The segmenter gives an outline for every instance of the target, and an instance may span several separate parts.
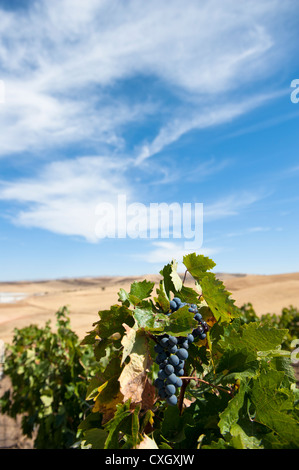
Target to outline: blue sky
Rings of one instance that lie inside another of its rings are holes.
[[[152,203],[203,203],[203,244],[193,251],[210,256],[216,263],[216,271],[265,274],[299,271],[299,191],[299,160],[298,155],[299,104],[291,101],[291,82],[299,77],[298,49],[299,3],[295,0],[251,0],[243,2],[224,0],[189,1],[187,5],[177,0],[147,2],[102,0],[0,1],[0,79],[5,85],[5,102],[0,104],[0,281],[107,275],[138,275],[157,272],[174,257],[179,262],[187,251],[182,238],[108,238],[100,240],[95,236],[96,207],[104,201],[115,206],[118,195],[126,195],[128,203],[141,203],[147,207]]]

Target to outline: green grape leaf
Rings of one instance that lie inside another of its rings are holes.
[[[223,384],[228,383],[232,383],[238,380],[243,380],[249,378],[255,377],[259,371],[260,363],[256,356],[255,352],[245,348],[239,349],[235,348],[225,350],[218,363],[216,369],[216,374],[221,376],[221,380]]]
[[[165,292],[168,298],[170,299],[170,292],[174,293],[175,294],[181,290],[182,286],[182,282],[177,272],[177,264],[175,260],[173,260],[173,261],[165,266],[164,267],[160,272],[160,273],[163,277],[163,283]]]
[[[155,284],[154,282],[146,281],[148,280],[144,280],[141,282],[136,282],[136,281],[132,283],[130,291],[130,295],[131,295],[138,298],[138,299],[142,300],[149,297],[151,294]]]
[[[177,311],[168,316],[163,319],[163,323],[160,327],[152,328],[148,328],[149,331],[156,333],[159,331],[163,331],[163,333],[175,336],[185,336],[198,326],[197,320],[194,320],[194,314],[190,312],[188,306],[184,306]]]
[[[132,447],[135,448],[140,441],[141,439],[139,433],[139,416],[140,406],[137,406],[134,410],[132,414],[132,424],[131,428],[132,442]]]
[[[196,255],[196,253],[190,253],[192,254],[185,255],[183,258],[183,262],[187,269],[190,274],[196,279],[202,279],[202,278],[206,272],[214,268],[216,265],[213,260],[203,255]]]
[[[90,379],[86,392],[86,398],[84,399],[89,400],[95,398],[98,394],[98,388],[103,384],[103,380],[95,376]]]
[[[127,307],[131,306],[130,305],[129,294],[124,290],[126,289],[120,288],[120,289],[118,293],[118,299],[121,303]]]
[[[200,448],[203,449],[231,449],[234,447],[221,438],[217,440],[219,441],[213,441],[209,444],[202,445]]]
[[[119,448],[119,433],[123,428],[127,428],[130,424],[132,419],[131,417],[130,402],[129,400],[123,404],[121,403],[117,404],[115,413],[113,417],[106,424],[104,430],[108,432],[108,436],[105,442],[104,449],[115,449]]]
[[[257,437],[253,435],[248,435],[240,425],[236,423],[235,423],[231,426],[230,430],[230,434],[232,437],[230,441],[230,442],[233,446],[234,449],[261,449],[265,447],[262,444],[262,439]]]
[[[122,335],[124,332],[123,322],[133,327],[134,321],[132,316],[132,312],[126,306],[114,305],[108,310],[99,311],[100,320],[94,323],[93,326],[96,326],[96,330],[98,335],[102,340],[108,338],[117,332]]]
[[[96,330],[92,330],[87,334],[81,342],[80,344],[82,345],[86,345],[88,344],[90,345],[95,343],[96,339],[96,337],[98,334]]]
[[[180,297],[182,301],[192,304],[198,304],[199,302],[200,292],[198,292],[192,288],[188,287],[183,285],[180,291]]]
[[[275,369],[276,370],[285,372],[284,373],[284,379],[283,384],[287,385],[292,384],[296,382],[296,378],[294,368],[292,364],[291,359],[290,357],[286,357],[280,356],[279,357],[275,356],[270,360],[269,365]]]
[[[79,424],[78,429],[85,431],[88,429],[90,429],[99,428],[101,425],[101,417],[100,413],[89,413],[83,421]]]
[[[255,408],[255,420],[265,426],[277,436],[277,441],[289,448],[299,448],[299,437],[298,414],[295,413],[294,402],[295,395],[292,390],[286,389],[281,386],[284,379],[284,372],[272,370],[262,371],[259,377],[254,380],[252,389],[250,394],[252,402]]]
[[[287,330],[278,329],[274,327],[270,327],[266,325],[262,325],[257,322],[251,322],[251,323],[242,325],[238,330],[232,329],[229,335],[225,337],[225,339],[219,341],[219,345],[223,347],[224,350],[228,348],[233,349],[242,349],[246,348],[251,351],[265,351],[274,350],[280,348],[283,339],[287,331]]]
[[[108,436],[108,434],[105,430],[97,428],[93,428],[86,430],[84,433],[84,447],[87,446],[91,446],[92,449],[104,449],[105,445],[105,442]]]
[[[247,390],[247,386],[243,383],[242,383],[238,392],[229,402],[227,406],[223,412],[219,414],[220,419],[218,425],[222,434],[224,438],[227,437],[227,434],[230,434],[232,426],[238,423],[240,410],[243,406],[244,402],[245,394]]]
[[[95,358],[99,361],[100,361],[100,359],[106,356],[107,350],[109,346],[110,342],[108,339],[104,339],[99,341],[98,340],[95,344],[94,349]]]
[[[138,282],[136,281],[132,283],[130,288],[130,292],[128,294],[122,287],[118,293],[119,299],[124,306],[128,307],[131,305],[135,306],[141,304],[144,299],[149,297],[152,292],[155,283],[145,280]]]
[[[164,313],[168,313],[170,311],[170,307],[169,300],[166,293],[163,281],[160,281],[159,285],[159,289],[158,287],[157,290],[158,297],[153,298],[160,307]]]
[[[187,413],[180,416],[180,412],[177,406],[175,407],[169,407],[165,410],[164,417],[161,430],[163,436],[167,441],[176,442],[182,442],[185,438],[185,429],[187,424],[193,424],[193,419],[191,415]]]
[[[231,298],[231,293],[226,290],[222,282],[223,281],[218,280],[213,273],[206,273],[202,279],[200,283],[201,288],[203,297],[207,303],[213,314],[216,319],[219,323],[224,322],[229,322],[238,315],[238,309],[235,307],[234,302]]]
[[[152,309],[152,305],[148,302],[143,301],[142,305],[138,306],[135,307],[133,311],[133,316],[139,328],[154,328],[157,318],[157,314],[154,313]]]

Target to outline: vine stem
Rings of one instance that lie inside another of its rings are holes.
[[[149,332],[146,332],[146,335],[150,338],[156,343],[159,344],[159,340],[153,335]]]
[[[187,380],[183,380],[183,382],[180,392],[179,399],[178,398],[178,403],[179,415],[183,414],[182,413],[182,409],[183,403],[184,398],[185,390],[188,384],[188,382]],[[183,379],[183,377],[181,378]],[[184,379],[186,379],[185,377]]]
[[[186,279],[186,277],[188,270],[186,270],[184,274],[184,277],[182,283],[183,285]]]
[[[218,389],[231,395],[232,393],[231,391],[219,386],[212,384],[209,382],[199,378],[195,376],[187,377],[189,376],[182,376],[181,379],[185,379],[186,382],[186,379],[191,380],[193,379],[206,384],[214,388]]]

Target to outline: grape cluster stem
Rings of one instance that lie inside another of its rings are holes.
[[[231,395],[232,395],[232,391],[230,390],[228,390],[220,386],[215,385],[209,382],[199,378],[195,376],[182,376],[181,379],[187,380],[189,381],[193,379],[205,384],[222,391],[227,393]]]

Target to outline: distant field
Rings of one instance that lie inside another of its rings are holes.
[[[97,321],[97,311],[107,308],[118,301],[118,292],[121,287],[128,291],[133,281],[146,279],[156,282],[160,279],[160,275],[146,275],[138,277],[114,277],[80,278],[30,282],[18,282],[0,283],[0,339],[11,343],[14,327],[21,328],[33,323],[43,326],[47,320],[51,319],[54,328],[55,322],[55,311],[64,305],[68,305],[71,313],[71,327],[82,339],[92,328],[92,323]],[[228,291],[232,293],[232,297],[236,300],[236,305],[240,306],[247,302],[252,303],[258,315],[266,313],[280,313],[282,308],[291,305],[299,308],[299,273],[266,275],[225,274],[221,273],[216,276],[223,281]],[[14,293],[27,295],[26,297],[13,303],[11,299]],[[187,277],[186,284],[192,286]]]

